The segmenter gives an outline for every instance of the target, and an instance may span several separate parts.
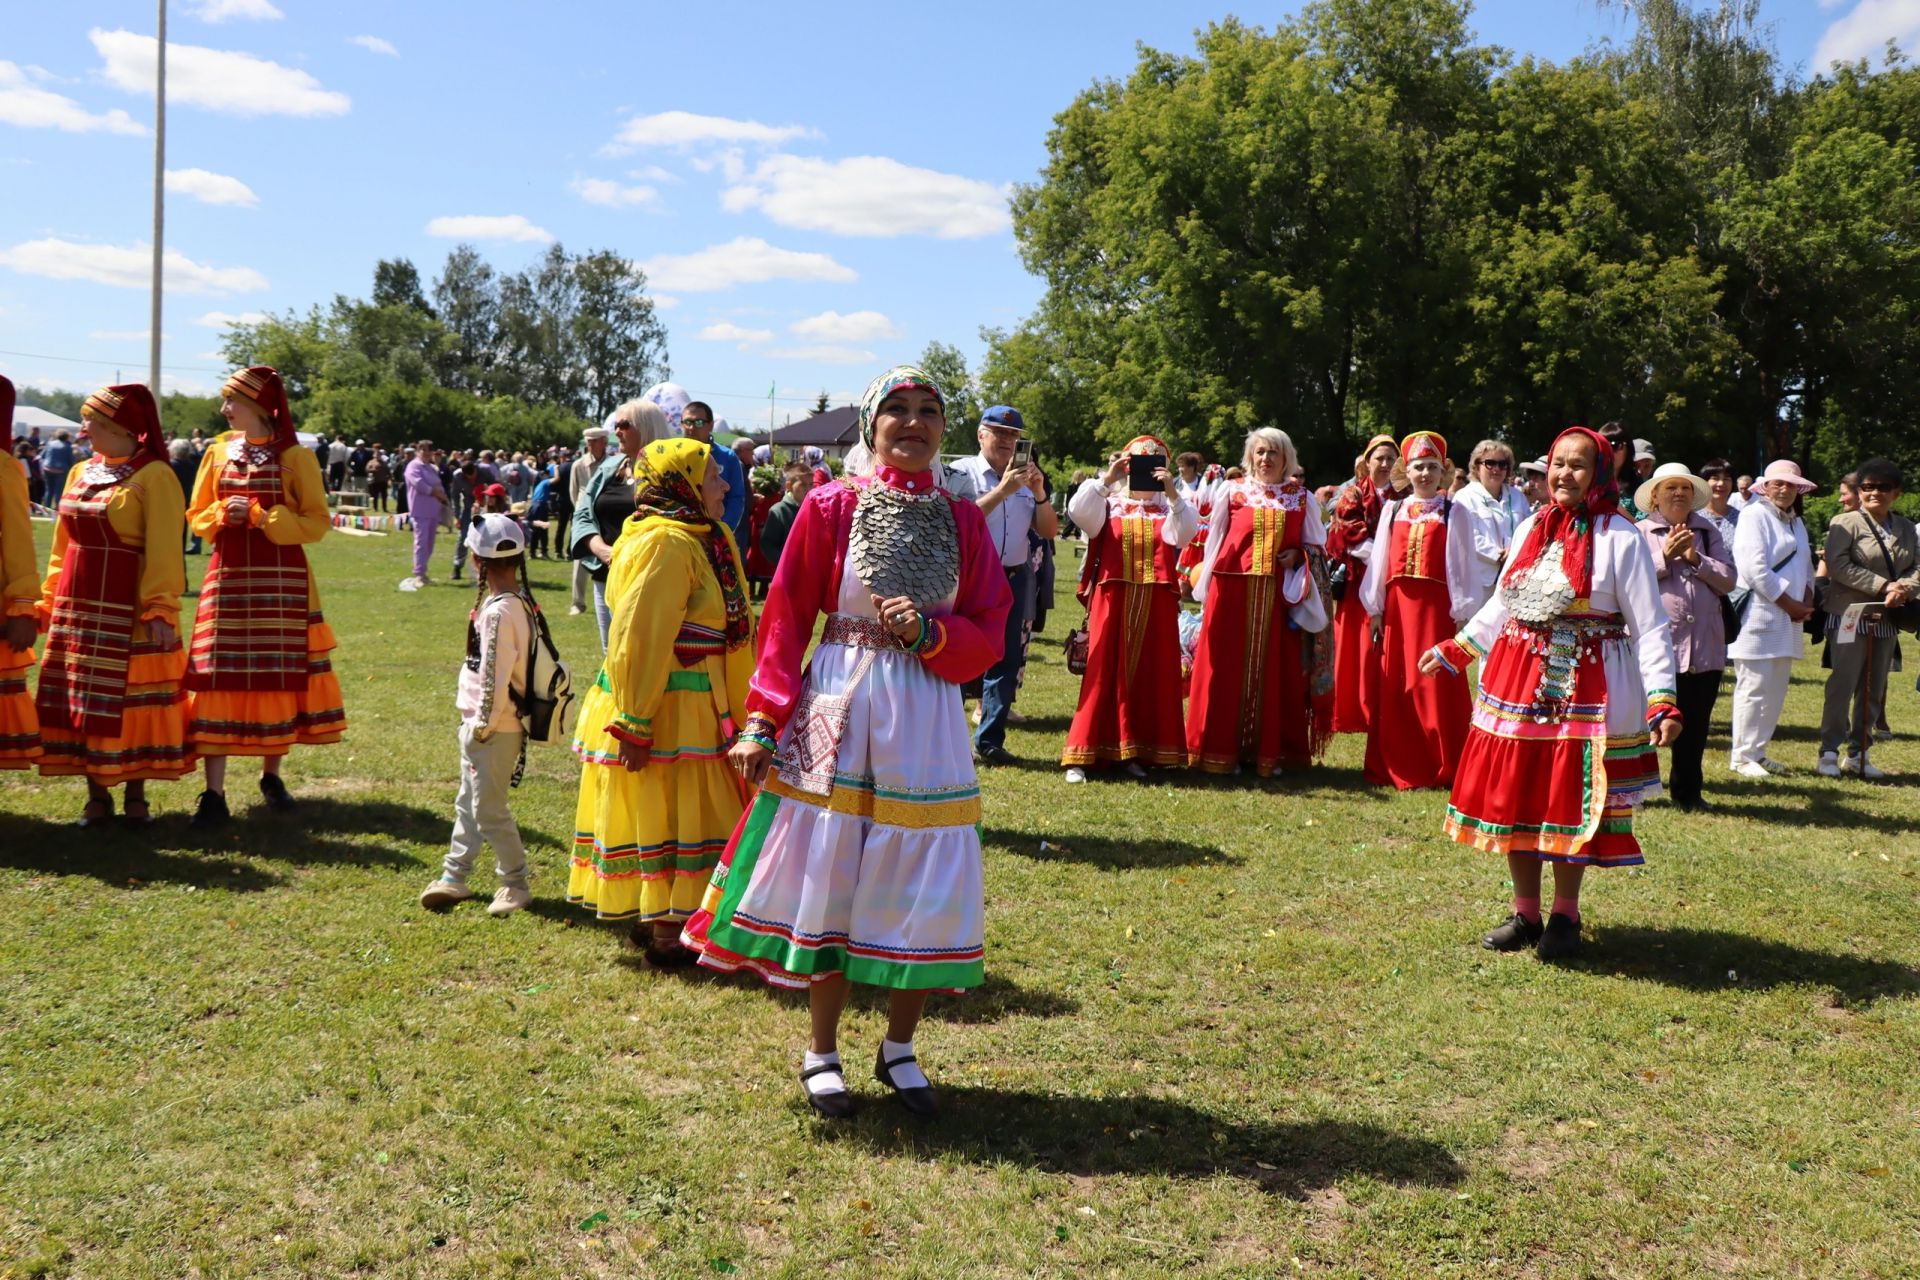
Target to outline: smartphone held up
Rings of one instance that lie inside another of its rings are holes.
[[[1129,457],[1129,489],[1136,492],[1163,492],[1166,486],[1156,473],[1165,470],[1168,465],[1168,457],[1158,454],[1134,454]]]

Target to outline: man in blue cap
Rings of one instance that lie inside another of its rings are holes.
[[[1033,582],[1029,562],[1029,532],[1044,540],[1058,536],[1059,514],[1043,498],[1043,481],[1039,469],[1032,464],[1012,465],[1017,444],[1025,435],[1023,416],[1014,407],[994,404],[983,413],[977,434],[981,453],[954,463],[954,470],[965,476],[971,485],[1013,593],[1014,605],[1007,617],[1003,658],[984,677],[980,725],[975,736],[975,750],[981,761],[995,766],[1015,762],[1004,746],[1006,731],[1023,659],[1020,635],[1032,609]]]

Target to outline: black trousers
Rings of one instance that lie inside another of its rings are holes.
[[[1682,733],[1672,747],[1667,790],[1675,805],[1690,805],[1702,799],[1703,760],[1713,712],[1721,687],[1723,671],[1713,671],[1680,674],[1676,680],[1676,699],[1683,721]]]

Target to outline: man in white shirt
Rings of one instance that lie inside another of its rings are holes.
[[[954,471],[965,477],[981,510],[1013,594],[1014,603],[1007,616],[1004,655],[983,679],[981,722],[975,736],[976,753],[984,763],[1000,765],[1015,761],[1003,744],[1023,659],[1021,637],[1033,606],[1029,532],[1047,540],[1058,535],[1059,515],[1043,498],[1043,481],[1037,466],[1012,466],[1016,443],[1025,437],[1024,420],[1017,409],[997,404],[984,411],[977,433],[981,453],[954,463]]]
[[[339,492],[345,485],[352,448],[343,438],[335,438],[329,447],[328,460],[327,489],[332,492]]]
[[[1492,596],[1517,526],[1531,514],[1531,505],[1519,489],[1509,483],[1514,471],[1514,453],[1507,444],[1494,440],[1482,440],[1471,453],[1469,470],[1472,479],[1455,498],[1465,514],[1473,554],[1467,588],[1471,593],[1469,601],[1456,601],[1455,617],[1472,617]]]
[[[588,427],[584,434],[585,450],[573,462],[566,479],[570,499],[569,510],[577,509],[583,490],[606,456],[608,445],[608,428],[604,426]],[[586,595],[592,578],[584,562],[576,556],[572,567],[570,615],[577,616],[586,611]]]

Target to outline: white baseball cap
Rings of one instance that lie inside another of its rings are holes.
[[[525,547],[525,537],[518,523],[508,516],[496,513],[475,515],[464,544],[475,555],[483,559],[503,558],[523,553]]]

